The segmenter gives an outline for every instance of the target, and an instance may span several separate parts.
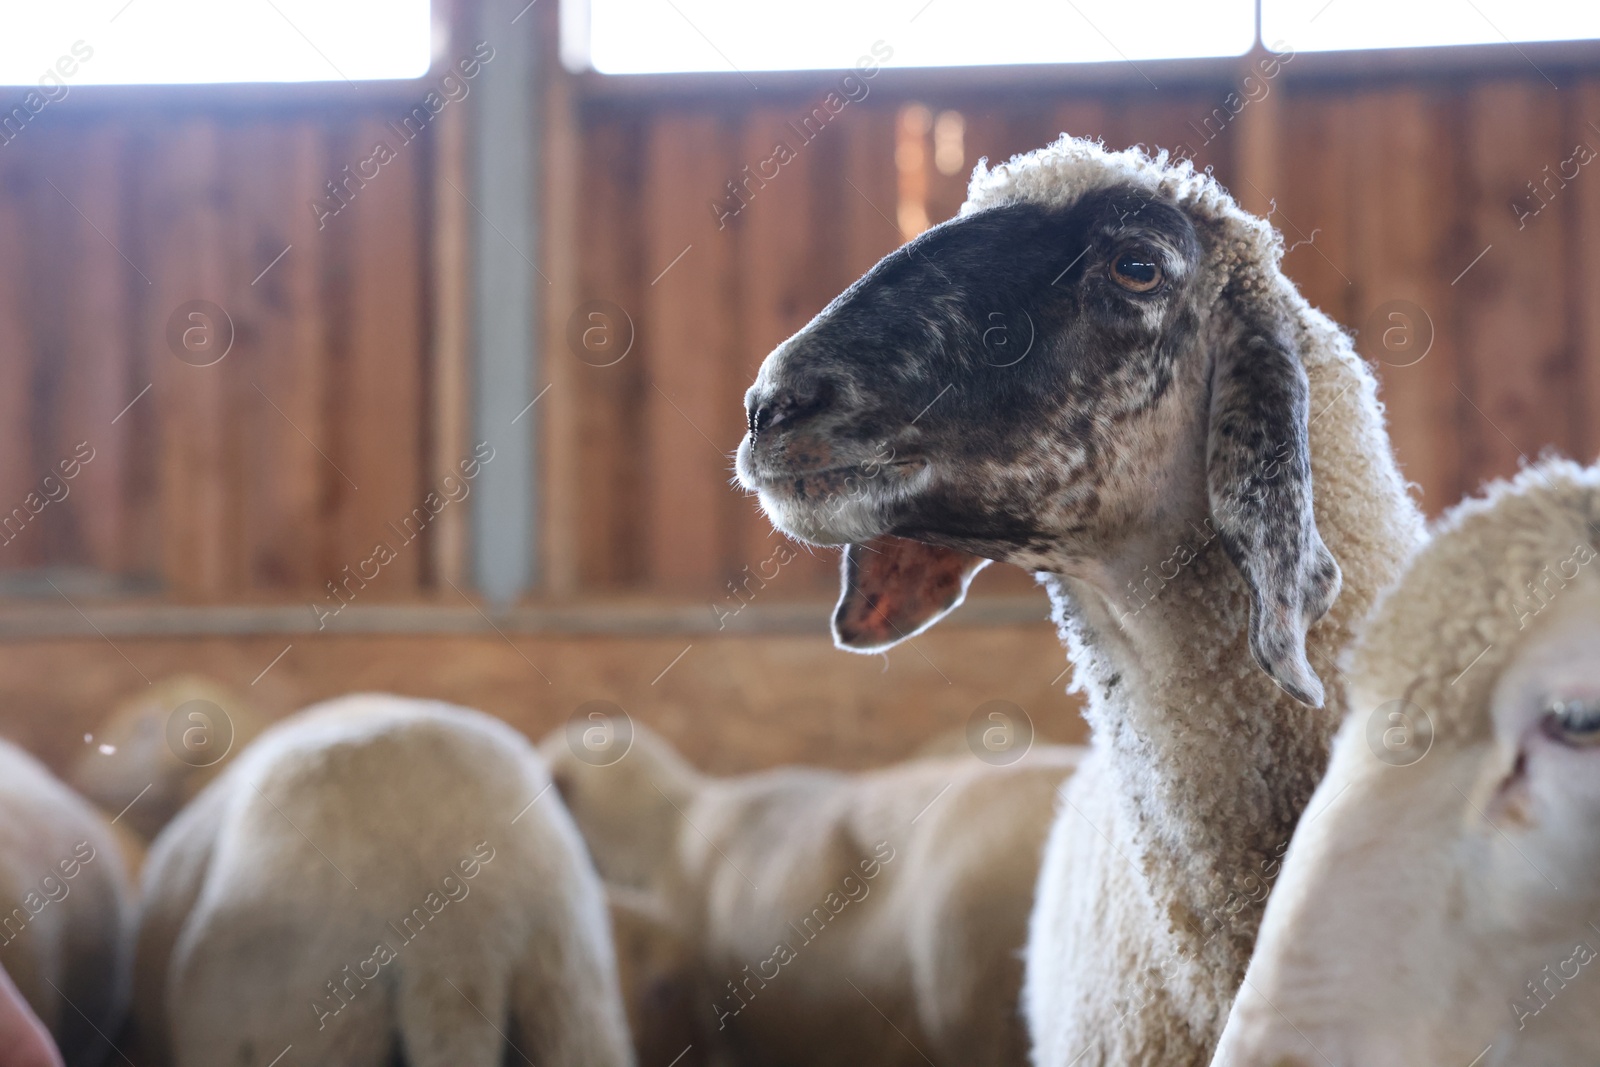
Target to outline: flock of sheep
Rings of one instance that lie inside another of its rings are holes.
[[[599,759],[560,732],[537,748],[498,719],[440,703],[373,694],[334,699],[264,729],[233,696],[180,680],[114,712],[69,788],[25,754],[0,743],[0,962],[38,1019],[0,1012],[1,1065],[171,1064],[175,1067],[930,1064],[1540,1067],[1600,1063],[1600,582],[1593,567],[1600,471],[1546,460],[1426,529],[1393,460],[1373,379],[1341,330],[1307,304],[1279,270],[1280,238],[1187,164],[1068,139],[975,176],[962,214],[892,254],[768,357],[753,388],[737,472],[779,528],[813,543],[847,545],[835,635],[842,648],[876,651],[912,637],[958,605],[975,570],[994,559],[1036,570],[1049,592],[1093,734],[1086,749],[1039,746],[1008,767],[938,753],[866,774],[791,768],[720,780],[703,774],[642,726],[621,758]],[[172,708],[200,694],[234,718],[234,755],[206,768],[179,761],[164,736]],[[986,344],[995,315],[1031,341],[1022,357]]]

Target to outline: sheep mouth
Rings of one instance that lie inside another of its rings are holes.
[[[779,530],[799,539],[820,545],[858,544],[888,531],[896,506],[914,495],[928,476],[928,465],[921,461],[903,460],[887,464],[881,462],[768,472],[740,471],[740,479],[746,488],[757,493],[764,511]]]
[[[809,468],[799,467],[761,471],[741,472],[740,481],[748,489],[759,492],[778,492],[787,494],[800,501],[822,501],[843,494],[869,491],[873,483],[891,484],[922,468],[923,464],[913,461],[903,461],[892,464],[855,464]]]

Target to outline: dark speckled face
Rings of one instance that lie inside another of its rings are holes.
[[[1109,502],[1106,480],[1121,464],[1108,461],[1174,387],[1191,388],[1201,380],[1200,322],[1189,293],[1202,248],[1194,226],[1179,209],[1131,188],[1097,192],[1064,209],[1021,203],[997,207],[938,226],[889,256],[768,357],[747,396],[749,432],[738,453],[738,475],[781,529],[815,543],[859,542],[889,532],[1034,566],[1056,551],[1080,551],[1074,532],[1093,524]]]
[[[1338,595],[1339,570],[1315,529],[1308,436],[1308,382],[1298,349],[1298,305],[1273,263],[1222,265],[1208,250],[1239,254],[1222,220],[1200,222],[1176,205],[1130,185],[1093,191],[1067,206],[1007,203],[938,226],[886,258],[767,358],[746,398],[749,433],[738,451],[737,472],[779,529],[813,543],[861,545],[847,550],[834,634],[842,646],[867,651],[889,646],[949,611],[984,558],[1086,580],[1104,591],[1143,563],[1152,547],[1206,519],[1251,592],[1250,649],[1266,671],[1300,700],[1320,704],[1323,688],[1304,657],[1304,633]],[[898,547],[865,543],[896,534]]]

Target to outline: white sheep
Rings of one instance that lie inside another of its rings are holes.
[[[58,1044],[67,1067],[86,1067],[105,1061],[127,1015],[137,906],[117,840],[104,818],[29,755],[7,742],[0,741],[0,963]]]
[[[552,794],[543,760],[518,732],[486,715],[437,702],[361,694],[319,704],[263,733],[159,835],[146,861],[135,1009],[145,1043],[178,1067],[265,1066],[294,1048],[290,1064],[382,1067],[402,1059],[411,1067],[495,1067],[525,1058],[540,1064],[632,1065],[602,888],[570,819]]]
[[[656,734],[635,725],[631,747],[617,762],[599,766],[575,752],[562,732],[542,744],[554,778],[606,880],[656,894],[692,946],[695,983],[693,1008],[704,1051],[746,1064],[924,1063],[924,1055],[948,1063],[1023,1064],[1027,1045],[1017,1005],[1021,981],[1020,958],[1040,853],[1059,786],[1076,765],[1077,751],[1040,746],[1013,766],[990,766],[973,758],[922,760],[855,774],[808,768],[788,768],[729,778],[703,776]]]
[[[1038,1067],[1207,1063],[1247,965],[1259,917],[1262,869],[1275,862],[1321,775],[1345,699],[1318,677],[1422,535],[1422,521],[1395,466],[1372,376],[1338,326],[1310,306],[1281,271],[1282,237],[1186,162],[1068,138],[973,177],[962,213],[891,254],[767,358],[746,398],[750,431],[738,450],[738,476],[781,530],[817,544],[847,544],[835,633],[841,646],[875,653],[915,635],[958,604],[973,573],[992,558],[1035,570],[1050,593],[1092,731],[1092,752],[1070,784],[1047,846],[1029,941],[1025,1001]]]
[[[1398,1067],[1425,1064],[1495,1067],[1572,1067],[1600,1063],[1600,569],[1600,471],[1554,460],[1534,467],[1453,512],[1364,626],[1347,662],[1352,711],[1336,740],[1330,768],[1292,842],[1262,924],[1259,945],[1217,1053],[1217,1067]]]
[[[91,742],[73,766],[69,779],[74,788],[109,812],[119,814],[119,825],[128,827],[147,842],[240,751],[266,726],[266,721],[239,693],[213,680],[199,675],[177,675],[140,690],[116,705],[92,735]]]

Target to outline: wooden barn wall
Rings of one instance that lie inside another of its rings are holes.
[[[1600,451],[1600,176],[1570,162],[1578,145],[1600,148],[1600,75],[1550,69],[1559,92],[1531,69],[1525,74],[1433,74],[1371,82],[1283,77],[1226,124],[1214,117],[1239,78],[1090,92],[986,88],[918,94],[883,83],[804,142],[792,131],[832,87],[763,96],[622,94],[563,76],[552,91],[570,117],[550,122],[543,271],[548,275],[542,495],[545,591],[565,595],[625,592],[728,604],[757,588],[777,597],[823,595],[833,584],[833,555],[792,551],[730,482],[730,456],[743,431],[741,397],[762,357],[901,239],[903,200],[912,195],[935,222],[956,210],[970,165],[1041,145],[1062,130],[1122,144],[1186,145],[1254,210],[1270,210],[1291,245],[1284,264],[1314,302],[1354,330],[1379,369],[1397,448],[1430,513],[1548,446],[1588,459]],[[460,160],[434,132],[406,146],[321,229],[311,208],[409,106],[388,97],[359,107],[51,110],[0,149],[0,520],[43,495],[43,477],[85,445],[95,457],[21,530],[0,531],[0,571],[80,567],[186,603],[315,599],[421,503],[459,426],[441,426],[440,396],[459,406],[465,370],[439,346],[438,308],[465,283],[439,254],[441,217],[467,210],[437,180]],[[458,535],[407,544],[361,595],[369,600],[428,599],[461,564],[460,508],[441,517]],[[179,361],[166,338],[173,310],[200,298],[226,309],[235,337],[227,358],[206,368]],[[905,135],[903,107],[959,112],[965,124],[961,173],[936,168],[930,134]],[[782,140],[794,155],[721,221],[713,207]],[[594,301],[624,358],[584,348]],[[1432,338],[1426,356],[1377,343],[1407,324]],[[996,568],[983,577],[989,591],[1021,588]]]
[[[975,710],[997,699],[1024,709],[1039,741],[1078,743],[1086,736],[1076,696],[1063,693],[1061,648],[1048,624],[969,628],[954,620],[917,640],[921,655],[899,656],[889,672],[878,659],[837,654],[824,636],[744,635],[692,643],[674,635],[619,637],[548,634],[506,640],[497,634],[323,636],[296,642],[286,656],[282,637],[117,638],[126,662],[97,638],[48,639],[0,645],[0,737],[11,739],[63,773],[79,760],[95,760],[95,747],[87,742],[116,704],[147,692],[130,662],[154,680],[197,673],[224,685],[271,720],[345,693],[376,690],[458,703],[496,714],[537,740],[562,727],[579,707],[603,699],[662,734],[698,766],[713,773],[734,773],[798,762],[854,768],[883,765],[934,746],[950,754],[965,752],[964,730]]]
[[[1600,222],[1600,183],[1576,161],[1600,153],[1600,79],[1565,76],[1559,93],[1532,71],[1527,76],[1290,98],[1280,208],[1297,223],[1295,239],[1317,238],[1289,255],[1286,263],[1309,297],[1345,325],[1360,330],[1359,347],[1378,367],[1395,444],[1407,476],[1420,487],[1425,507],[1435,515],[1487,479],[1506,476],[1547,448],[1588,461],[1600,450],[1600,344],[1593,317],[1600,276],[1592,245]],[[1400,301],[1426,314],[1416,321],[1433,342],[1428,352],[1387,351],[1379,338],[1391,323],[1373,313]]]
[[[421,501],[430,431],[430,137],[405,145],[387,123],[407,108],[393,101],[359,113],[319,108],[302,113],[115,111],[87,117],[46,112],[0,151],[0,569],[82,568],[183,601],[232,601],[320,594]],[[368,593],[373,599],[414,596],[430,584],[430,561],[423,551],[401,551]],[[399,153],[370,182],[346,177],[382,140]],[[184,306],[206,300],[224,313],[190,321]],[[180,360],[171,335],[185,332],[197,351]],[[65,460],[77,477],[45,483]],[[345,207],[329,194],[334,181],[345,183]],[[340,209],[319,221],[314,202]],[[232,344],[216,363],[202,366],[227,340]]]

